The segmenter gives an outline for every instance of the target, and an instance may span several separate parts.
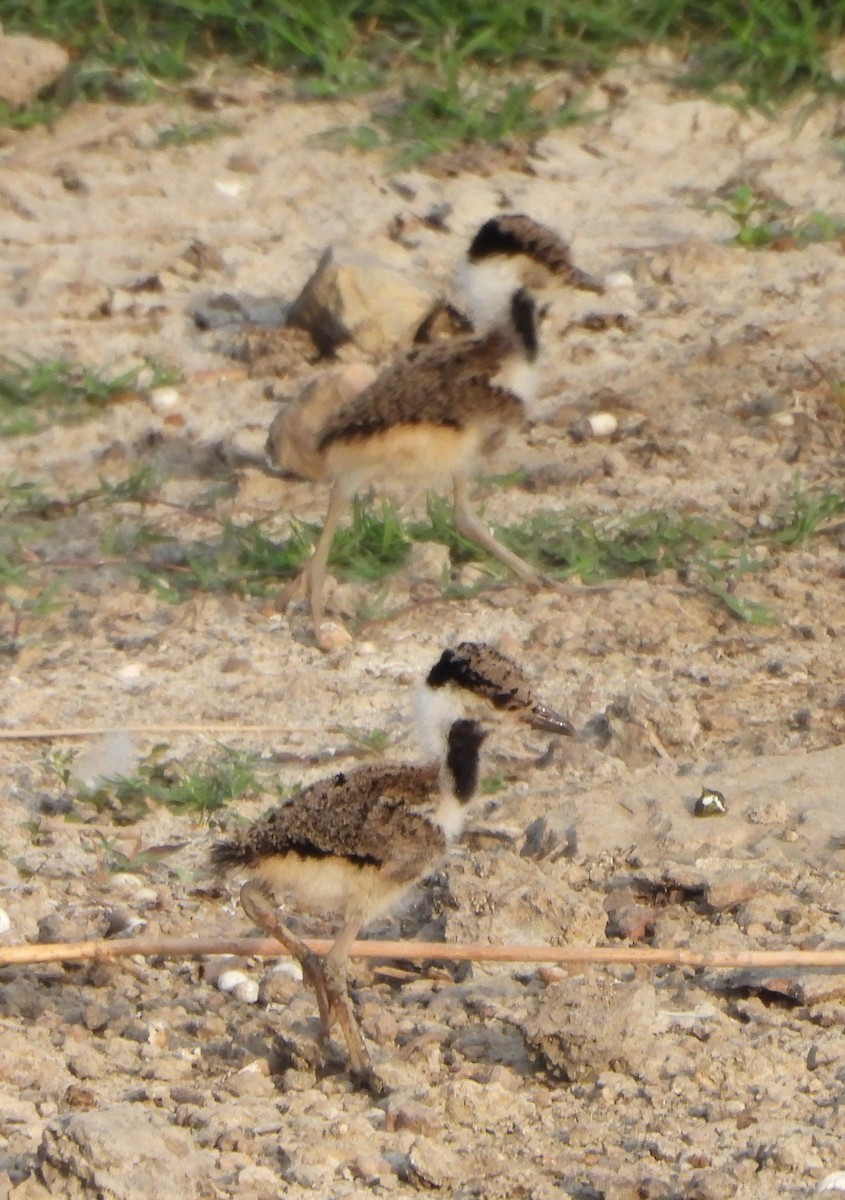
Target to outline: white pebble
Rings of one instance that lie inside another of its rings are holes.
[[[628,272],[619,272],[613,272],[607,275],[604,280],[605,290],[618,289],[634,289],[634,281],[632,277]]]
[[[178,389],[174,387],[156,387],[150,393],[150,403],[153,410],[159,413],[166,413],[178,408],[181,402],[181,395]]]
[[[235,969],[229,969],[221,973],[217,980],[217,986],[219,990],[226,992],[234,991],[235,988],[244,983],[249,982],[249,978],[243,971]]]
[[[301,967],[299,963],[292,960],[285,960],[272,967],[269,974],[274,975],[283,975],[296,981],[301,981],[303,977]]]
[[[818,1186],[817,1191],[832,1191],[836,1190],[845,1191],[845,1171],[835,1171],[824,1178]]]
[[[795,422],[794,414],[787,412],[779,412],[774,414],[771,419],[772,423],[780,427],[787,428],[794,426]]]
[[[259,996],[259,984],[254,980],[250,979],[246,979],[231,989],[232,995],[239,1001],[246,1004],[255,1004]]]
[[[11,928],[11,921],[9,915],[4,909],[0,908],[0,935],[7,933]]]
[[[244,182],[235,180],[221,180],[215,182],[214,186],[217,191],[223,195],[232,198],[237,198],[244,192],[246,185]]]
[[[592,414],[587,418],[587,422],[593,435],[597,437],[609,436],[616,432],[618,425],[618,420],[615,415],[609,412],[601,411]]]

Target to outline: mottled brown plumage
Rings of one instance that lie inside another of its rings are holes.
[[[312,556],[296,581],[282,592],[278,604],[285,606],[302,592],[308,599],[317,645],[327,649],[333,644],[322,636],[323,592],[329,553],[338,521],[354,495],[364,485],[388,479],[434,486],[443,481],[452,482],[456,529],[497,558],[527,584],[537,588],[543,581],[538,572],[495,538],[470,510],[467,486],[486,454],[498,447],[509,431],[522,425],[536,388],[538,348],[535,303],[523,288],[511,293],[505,314],[488,333],[415,350],[384,371],[373,383],[331,415],[315,441],[319,476],[332,484],[325,524]]]
[[[292,853],[317,860],[332,856],[340,856],[357,865],[390,870],[391,863],[399,863],[412,882],[419,875],[423,862],[414,869],[413,860],[418,848],[425,847],[424,853],[441,854],[447,849],[443,830],[431,820],[430,808],[439,787],[439,767],[435,765],[421,767],[368,765],[318,782],[296,793],[289,802],[254,823],[230,841],[216,845],[212,857],[215,866],[254,868],[267,859]]]
[[[394,904],[412,884],[434,870],[462,828],[465,808],[477,788],[479,748],[486,734],[474,720],[458,719],[449,725],[439,762],[421,766],[369,765],[325,779],[297,792],[288,802],[212,849],[211,862],[218,871],[243,870],[252,878],[241,891],[241,903],[249,916],[302,963],[303,975],[314,988],[320,1013],[322,1035],[326,1038],[337,1021],[346,1039],[352,1073],[369,1087],[379,1087],[349,1001],[346,979],[348,951],[361,926]],[[303,909],[340,916],[341,926],[327,958],[321,962],[281,920],[275,897],[286,896]]]
[[[380,374],[377,380],[330,418],[321,434],[318,449],[325,452],[335,442],[357,440],[401,425],[414,426],[426,424],[460,430],[481,419],[498,427],[521,426],[525,419],[525,409],[520,397],[506,387],[496,385],[491,381],[515,349],[513,336],[503,330],[493,330],[485,335],[462,338],[413,350]]]

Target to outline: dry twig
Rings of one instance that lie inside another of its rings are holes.
[[[845,968],[845,948],[833,949],[702,952],[676,948],[645,948],[573,946],[530,946],[366,940],[353,943],[351,957],[410,960],[526,962],[566,964],[629,964],[729,968]],[[142,937],[122,940],[96,940],[73,943],[31,944],[0,948],[0,967],[48,962],[108,961],[133,956],[180,959],[222,955],[253,957],[287,957],[287,952],[276,940],[265,938],[208,938]],[[316,953],[325,954],[333,942],[317,938],[307,943]]]

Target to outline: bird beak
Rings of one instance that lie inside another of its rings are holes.
[[[571,267],[569,274],[568,283],[576,289],[601,294],[605,293],[605,287],[602,281],[575,267]]]
[[[567,719],[545,705],[536,703],[527,719],[532,728],[543,731],[565,736],[574,736],[576,731],[572,723]]]

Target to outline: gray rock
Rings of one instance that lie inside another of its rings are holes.
[[[656,998],[654,989],[650,984],[630,983],[619,984],[607,977],[575,977],[553,985],[547,989],[534,1016],[525,1023],[526,1041],[537,1053],[547,1069],[570,1082],[590,1081],[607,1068],[635,1076],[653,1047],[653,1032],[656,1015]]]
[[[111,1200],[137,1200],[142,1196],[178,1196],[187,1200],[200,1200],[202,1181],[208,1178],[214,1164],[213,1157],[197,1151],[189,1135],[171,1125],[156,1113],[148,1112],[138,1105],[125,1103],[98,1110],[76,1113],[51,1122],[44,1131],[38,1154],[41,1177],[53,1194],[61,1194],[70,1197],[100,1194],[109,1196]]]
[[[448,1188],[458,1184],[464,1174],[460,1156],[449,1147],[428,1137],[420,1136],[414,1142],[408,1154],[406,1174],[409,1181],[435,1188]]]

